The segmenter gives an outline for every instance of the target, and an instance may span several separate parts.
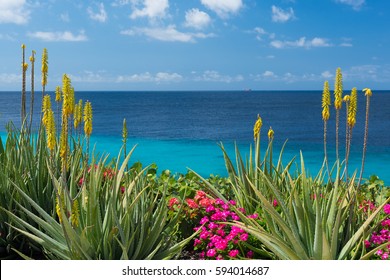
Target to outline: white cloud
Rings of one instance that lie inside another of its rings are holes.
[[[30,11],[27,9],[27,5],[25,0],[1,0],[0,3],[0,23],[26,24],[29,20],[30,15]]]
[[[266,71],[261,75],[264,77],[273,77],[271,78],[277,77],[274,72],[268,70]]]
[[[195,42],[198,37],[202,39],[215,36],[213,34],[195,33],[188,33],[182,32],[177,30],[175,25],[170,25],[166,27],[155,27],[137,28],[121,31],[121,34],[126,35],[132,36],[139,35],[143,35],[156,40],[170,42]]]
[[[336,2],[344,4],[351,6],[354,10],[360,10],[365,3],[365,0],[336,0]]]
[[[185,26],[190,27],[192,27],[196,29],[202,29],[206,27],[210,24],[211,20],[210,16],[206,13],[197,9],[193,8],[193,9],[187,11],[185,17],[186,21],[185,22]]]
[[[327,47],[331,46],[331,44],[327,42],[327,39],[316,37],[311,40],[307,40],[306,37],[302,37],[295,41],[283,41],[277,40],[271,41],[270,45],[275,48],[281,49],[284,48],[298,48],[302,47],[302,48],[323,47]]]
[[[98,9],[99,7],[99,11],[98,12],[94,12],[92,8],[93,7],[88,7],[87,10],[88,13],[90,18],[93,20],[95,20],[103,23],[106,22],[107,18],[107,13],[104,7],[104,4],[102,3],[100,3]]]
[[[256,39],[260,41],[262,40],[263,35],[266,35],[267,33],[264,29],[260,27],[256,27],[255,29],[254,27],[254,31],[256,35]]]
[[[137,83],[151,82],[160,83],[179,82],[184,78],[179,74],[177,73],[159,72],[154,75],[148,72],[145,72],[145,73],[129,75],[122,75],[117,77],[116,82],[120,83],[124,82]]]
[[[135,19],[141,17],[147,17],[151,19],[160,18],[164,18],[166,15],[167,9],[169,8],[169,4],[168,0],[141,0],[143,1],[135,0],[130,1],[133,5],[133,9],[134,9],[130,16],[131,19]],[[142,4],[143,8],[139,8],[140,4]]]
[[[329,71],[325,71],[321,73],[321,77],[326,78],[324,79],[329,79],[333,77],[334,75]]]
[[[67,12],[60,15],[60,19],[64,22],[70,22],[70,18],[68,13]]]
[[[229,16],[229,14],[234,14],[238,12],[243,6],[242,0],[201,0],[201,2],[204,6],[213,11],[219,16],[222,18],[225,18]]]
[[[0,83],[5,84],[13,84],[18,83],[22,81],[22,75],[20,74],[14,74],[4,73],[0,73]]]
[[[196,81],[209,82],[222,82],[226,83],[239,82],[244,80],[243,76],[241,75],[231,76],[227,75],[223,75],[218,72],[219,71],[209,70],[205,70],[201,76],[197,76],[193,79]]]
[[[68,31],[60,32],[50,32],[38,31],[33,33],[29,33],[28,36],[34,38],[39,39],[43,41],[54,42],[76,42],[87,41],[88,39],[82,30],[78,35],[74,35],[73,33]]]
[[[112,82],[112,77],[111,79],[105,75],[106,73],[106,71],[101,71],[95,72],[87,70],[86,69],[83,73],[74,75],[75,74],[71,74],[69,75],[72,81],[75,82],[94,83],[108,82]]]
[[[292,8],[287,9],[289,10],[284,10],[280,8],[273,5],[272,8],[272,21],[275,22],[286,22],[294,18],[294,12]]]

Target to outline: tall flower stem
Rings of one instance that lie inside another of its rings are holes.
[[[35,51],[33,50],[30,58],[31,66],[31,97],[30,112],[30,116],[29,131],[31,134],[31,130],[33,118],[34,98],[34,69],[35,55]]]
[[[329,84],[328,81],[324,81],[324,86],[322,98],[322,109],[323,107],[322,114],[322,118],[324,122],[324,158],[328,174],[329,180],[330,178],[330,172],[328,163],[327,148],[327,122],[330,118],[330,114],[329,107],[331,103],[330,98]]]
[[[368,133],[369,114],[370,98],[372,96],[372,92],[371,89],[367,88],[366,88],[362,90],[365,92],[366,100],[366,107],[365,126],[364,140],[363,147],[362,162],[360,172],[360,174],[357,186],[359,187],[361,182],[364,170],[365,159],[367,147]]]
[[[336,160],[339,161],[339,112],[342,107],[342,96],[343,90],[341,69],[337,67],[336,73],[335,84],[334,93],[335,99],[334,103],[336,111]]]
[[[26,74],[28,65],[25,61],[25,46],[26,45],[22,44],[22,85],[21,104],[21,124],[23,125],[24,122],[26,117]]]

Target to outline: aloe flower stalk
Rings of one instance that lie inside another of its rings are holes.
[[[29,130],[31,133],[31,129],[33,118],[34,99],[34,69],[35,55],[35,51],[33,50],[29,60],[30,60],[31,64],[31,97],[30,114],[30,119]]]
[[[73,227],[77,227],[79,224],[79,204],[76,198],[73,202],[71,210],[71,214],[70,221],[71,219],[71,224]]]
[[[258,182],[258,170],[256,169],[260,168],[260,161],[261,157],[260,150],[260,133],[262,125],[262,119],[258,113],[257,118],[253,129],[254,135],[254,140],[256,145],[255,158],[255,171],[254,169],[255,177],[255,181]]]
[[[357,89],[353,88],[350,95],[349,102],[347,106],[347,134],[346,157],[346,161],[345,165],[346,171],[346,178],[348,181],[348,166],[349,156],[351,144],[352,135],[353,127],[354,127],[356,123],[357,103]]]
[[[367,148],[368,132],[368,123],[369,113],[370,99],[372,95],[372,93],[371,89],[367,88],[365,88],[364,87],[363,92],[365,92],[366,100],[366,107],[365,126],[364,140],[363,147],[362,162],[361,166],[359,179],[358,182],[358,186],[359,188],[360,184],[364,170],[365,158]]]
[[[128,133],[126,119],[124,119],[123,122],[122,136],[122,140],[124,147],[124,158],[126,158],[127,154],[126,148],[127,144],[127,141]]]
[[[42,106],[42,112],[43,114],[42,118],[42,122],[45,127],[47,127],[48,121],[48,117],[49,113],[51,110],[51,99],[49,95],[48,94],[44,96]]]
[[[83,121],[84,119],[84,131],[85,135],[87,138],[87,156],[88,158],[89,150],[89,142],[90,136],[92,132],[92,107],[90,102],[88,101],[86,101],[84,108],[84,116]]]
[[[51,153],[51,155],[53,154],[56,143],[56,133],[54,115],[54,113],[51,109],[48,113],[47,120],[46,128],[47,146]]]
[[[273,157],[273,148],[274,130],[273,131],[272,127],[270,127],[267,134],[268,135],[269,145],[269,169],[270,175],[272,175]]]
[[[343,92],[342,75],[341,68],[337,68],[336,73],[335,83],[334,92],[335,99],[334,103],[336,111],[336,159],[339,160],[339,112],[342,107],[342,96]]]
[[[327,149],[327,123],[330,117],[330,112],[329,107],[331,103],[330,96],[329,84],[327,80],[326,82],[325,80],[324,85],[322,97],[322,118],[324,122],[324,154],[325,162],[328,174],[329,176],[330,174],[329,168],[328,164]]]
[[[21,123],[23,124],[24,121],[26,116],[26,74],[28,66],[28,65],[25,61],[25,46],[23,43],[21,47],[22,49],[22,86],[21,105]]]
[[[55,101],[57,105],[57,126],[60,126],[60,115],[59,104],[61,101],[61,88],[60,86],[56,86],[55,93]]]
[[[42,99],[45,94],[45,89],[47,84],[48,68],[48,56],[47,49],[45,48],[43,49],[42,60],[42,67],[41,65],[42,79],[41,83],[42,85]]]

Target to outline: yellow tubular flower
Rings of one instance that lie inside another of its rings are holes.
[[[51,109],[48,113],[47,120],[46,128],[47,142],[47,147],[52,151],[54,150],[56,142],[56,135],[55,122],[54,113]]]
[[[331,103],[330,96],[329,85],[328,81],[324,81],[324,86],[322,98],[322,109],[323,107],[322,113],[322,117],[324,121],[328,121],[330,116],[329,107]]]
[[[67,155],[67,148],[68,150],[67,141],[67,122],[65,121],[62,126],[60,137],[60,155],[63,168],[64,167],[66,167]]]
[[[343,89],[342,80],[342,76],[341,69],[339,68],[337,68],[336,72],[335,87],[334,91],[335,101],[334,100],[335,109],[337,110],[341,109],[342,105],[342,97]]]
[[[27,63],[23,63],[22,66],[24,72],[26,72],[28,68],[28,64]]]
[[[47,127],[48,121],[48,115],[51,110],[51,100],[49,95],[45,95],[43,100],[42,109],[43,116],[42,117],[42,122],[45,127]]]
[[[64,73],[63,78],[62,92],[63,94],[63,109],[62,113],[63,117],[67,118],[72,114],[74,106],[74,102],[72,99],[72,87],[70,78],[65,74]],[[73,99],[74,100],[74,97],[73,98]]]
[[[84,111],[84,131],[86,136],[88,137],[91,135],[92,131],[92,107],[90,102],[88,100],[85,104]]]
[[[354,126],[356,122],[357,104],[357,89],[355,88],[353,88],[350,97],[350,101],[348,113],[348,117],[347,121],[349,126],[352,127]]]
[[[126,119],[124,119],[123,122],[123,127],[122,134],[123,140],[121,141],[126,142],[127,136],[128,136],[128,132],[127,128]]]
[[[79,124],[78,112],[79,112],[78,108],[78,104],[77,103],[74,107],[74,128],[77,129]]]
[[[60,102],[61,100],[61,88],[60,86],[56,86],[55,93],[55,100],[56,102]]]
[[[258,137],[262,126],[262,120],[259,114],[258,113],[257,119],[255,123],[253,131],[254,133],[254,139],[255,141]]]
[[[270,142],[272,140],[274,136],[274,132],[272,128],[271,126],[268,132],[268,137]]]
[[[350,100],[350,95],[345,95],[343,98],[343,102],[349,102]]]
[[[77,200],[74,200],[73,204],[72,205],[71,218],[70,216],[71,223],[73,227],[77,227],[79,224],[79,204]]]
[[[70,105],[69,103],[70,109],[70,115],[74,114],[75,102],[75,98],[74,89],[71,85],[70,89],[69,100]]]
[[[78,103],[78,123],[80,124],[82,121],[83,113],[82,115],[83,107],[83,101],[80,99]]]
[[[368,97],[372,96],[372,93],[371,89],[367,88],[365,88],[364,87],[363,92],[365,92],[365,96],[370,96]]]
[[[41,69],[42,75],[42,85],[44,88],[47,84],[48,66],[48,56],[47,49],[45,48],[43,49],[42,60],[42,65]]]
[[[22,44],[21,47],[23,49],[25,49],[25,44]]]

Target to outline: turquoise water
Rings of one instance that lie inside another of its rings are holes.
[[[283,143],[288,139],[283,158],[286,163],[295,156],[299,158],[299,152],[303,151],[306,167],[314,176],[320,168],[323,160],[323,123],[321,117],[321,92],[315,91],[300,92],[294,91],[286,91],[280,92],[271,91],[267,92],[77,92],[75,97],[91,101],[94,112],[93,135],[91,139],[98,153],[107,153],[116,158],[122,145],[121,134],[123,117],[127,119],[129,135],[127,150],[137,145],[130,163],[139,161],[146,165],[156,162],[159,171],[168,169],[175,173],[185,173],[190,168],[206,177],[211,174],[225,176],[226,172],[222,152],[218,144],[221,140],[234,161],[234,143],[237,143],[243,156],[248,155],[249,145],[253,143],[253,125],[258,113],[263,117],[262,147],[265,148],[267,141],[266,133],[270,125],[275,132],[274,158],[276,158]],[[374,92],[371,105],[368,146],[364,176],[377,175],[390,186],[390,91]],[[353,133],[350,161],[350,171],[360,168],[363,142],[365,104],[364,95],[359,96],[357,123]],[[0,92],[0,133],[4,140],[5,124],[11,120],[18,126],[20,93],[14,92]],[[334,162],[335,154],[334,111],[331,111],[331,119],[328,125],[328,149],[330,162]],[[340,154],[344,155],[345,137],[345,112],[340,115]],[[34,118],[39,119],[39,103]]]

